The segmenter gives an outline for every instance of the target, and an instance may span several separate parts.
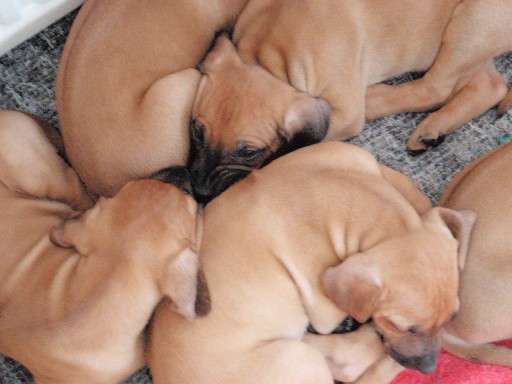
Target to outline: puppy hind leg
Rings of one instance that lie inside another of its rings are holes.
[[[47,198],[68,203],[75,209],[86,209],[92,205],[92,201],[75,172],[65,162],[57,153],[57,149],[50,143],[45,133],[42,123],[23,113],[3,110],[0,114],[0,181],[9,188],[17,192],[40,198]]]
[[[320,352],[299,340],[285,339],[279,339],[255,348],[248,357],[247,363],[241,368],[238,380],[229,382],[241,381],[247,384],[260,384],[264,383],[281,384],[333,384],[333,379],[325,360]]]
[[[430,147],[435,147],[442,143],[445,136],[474,118],[480,115],[500,102],[505,96],[507,92],[506,82],[496,68],[493,62],[489,62],[482,70],[478,71],[466,85],[457,93],[441,108],[437,111],[430,114],[416,129],[410,137],[407,144],[407,150],[412,154],[417,154],[422,153]]]

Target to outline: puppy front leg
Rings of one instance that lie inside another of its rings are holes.
[[[223,380],[217,380],[216,383],[229,383],[260,384],[264,383],[281,384],[332,384],[333,380],[332,376],[321,353],[316,349],[308,345],[301,341],[293,339],[277,339],[261,345],[259,347],[252,349],[250,355],[246,356],[247,364],[241,365],[239,370],[234,372],[235,375],[230,376],[228,368]]]
[[[409,139],[407,145],[407,149],[409,153],[414,155],[423,153],[430,147],[436,147],[444,141],[445,136],[469,121],[490,109],[500,102],[505,96],[507,92],[507,86],[505,80],[497,70],[492,60],[485,65],[483,69],[476,73],[468,83],[446,103],[443,107],[427,116],[413,133]]]
[[[332,109],[331,116],[331,120],[327,134],[325,139],[332,140],[345,140],[360,134],[364,128],[365,118],[365,98],[366,90],[365,79],[357,67],[347,67],[346,71],[339,74],[331,79],[331,85],[318,96],[329,102]]]
[[[335,96],[335,100],[344,101],[350,100],[351,102],[345,104],[335,103],[330,103],[332,108],[331,120],[327,134],[326,139],[333,140],[345,140],[360,134],[363,130],[365,121],[364,102],[364,93],[359,98],[355,95],[351,96],[347,96],[339,95]]]
[[[343,334],[338,334],[322,335],[307,333],[303,339],[304,342],[320,351],[325,357],[334,379],[343,382],[352,382],[358,378],[364,372],[377,361],[381,359],[384,353],[384,348],[375,330],[369,325],[364,325],[356,331]]]
[[[81,210],[92,206],[92,200],[74,170],[66,164],[64,160],[57,154],[57,150],[49,141],[45,134],[42,123],[25,114],[19,112],[3,110],[0,114],[0,181],[14,191],[36,197],[47,198],[67,203],[75,209]]]
[[[408,143],[408,150],[414,154],[424,152],[428,147],[439,145],[444,135],[452,131],[462,124],[477,116],[500,101],[506,95],[506,88],[503,80],[499,78],[493,64],[489,64],[495,57],[512,49],[511,40],[503,37],[512,34],[512,3],[496,0],[464,0],[458,5],[452,16],[444,34],[438,55],[428,72],[420,79],[395,86],[380,84],[369,87],[367,94],[367,120],[371,120],[391,114],[410,111],[424,111],[439,107],[453,99],[453,102],[430,121],[426,121],[419,131],[414,133]],[[490,101],[485,100],[489,96]]]
[[[116,172],[120,179],[119,188],[127,181],[142,176],[146,177],[160,170],[173,166],[186,166],[189,150],[189,128],[191,113],[201,77],[199,71],[193,68],[188,68],[177,72],[166,75],[155,81],[140,100],[138,115],[138,125],[134,125],[129,133],[123,142],[123,154],[112,167],[117,168]],[[145,127],[143,132],[139,131],[136,127]],[[126,141],[131,144],[128,148]]]
[[[452,92],[452,85],[443,84],[437,88],[435,82],[431,81],[428,72],[425,76],[419,79],[396,85],[380,84],[371,85],[367,88],[366,101],[366,109],[365,114],[367,122],[382,118],[391,115],[406,112],[417,112],[431,110],[440,106],[448,99]]]
[[[384,354],[381,359],[376,362],[357,379],[353,384],[386,384],[391,382],[398,374],[404,370],[404,367],[403,367],[389,356],[390,355]]]

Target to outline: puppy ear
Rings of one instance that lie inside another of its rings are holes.
[[[456,211],[452,209],[441,207],[436,207],[424,215],[428,221],[428,218],[434,216],[438,216],[444,223],[458,242],[458,262],[459,270],[463,269],[465,264],[472,230],[477,217],[475,212],[467,210]]]
[[[171,306],[175,312],[181,315],[188,320],[193,319],[196,315],[204,315],[208,313],[210,309],[210,300],[208,291],[204,276],[199,269],[199,259],[197,254],[189,248],[187,248],[180,252],[178,256],[173,259],[168,268],[165,281],[163,287],[163,293],[169,297],[172,301]]]
[[[79,253],[84,255],[88,253],[88,234],[79,216],[71,217],[58,226],[53,228],[50,233],[50,239],[53,244],[65,248],[69,248],[74,247]]]
[[[309,96],[305,96],[297,100],[290,106],[285,115],[283,128],[281,134],[287,140],[287,150],[291,151],[299,148],[319,142],[325,138],[329,127],[331,115],[331,107],[325,100]]]
[[[366,256],[362,254],[355,254],[350,256],[338,266],[327,269],[322,277],[322,281],[325,295],[337,305],[342,310],[346,312],[359,322],[364,323],[372,316],[381,297],[383,284],[379,270],[368,261]]]
[[[228,35],[223,33],[217,38],[213,47],[210,51],[206,56],[203,61],[198,68],[202,73],[208,73],[214,70],[220,66],[229,63],[241,64],[241,60],[238,54],[234,45],[229,38]]]
[[[84,255],[89,254],[91,238],[90,240],[89,228],[95,223],[92,223],[98,215],[100,208],[100,203],[107,199],[104,197],[100,197],[96,204],[88,210],[78,215],[69,218],[60,225],[52,229],[50,233],[50,239],[54,245],[66,248],[74,247],[80,254]]]

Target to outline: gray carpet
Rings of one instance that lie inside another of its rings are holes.
[[[512,124],[512,111],[497,120],[495,110],[490,110],[448,137],[443,145],[419,157],[410,157],[404,150],[406,140],[415,127],[426,115],[419,113],[408,113],[389,117],[369,124],[361,135],[350,141],[369,149],[382,162],[412,177],[422,190],[436,202],[442,191],[453,175],[471,161],[489,150],[510,139]],[[54,99],[54,83],[56,70],[65,39],[75,15],[74,13],[59,21],[28,41],[0,58],[0,108],[19,110],[36,114],[54,125],[58,125]],[[0,384],[33,383],[30,374],[17,363],[10,359],[0,356]],[[497,58],[498,69],[512,83],[512,53]],[[151,379],[146,369],[132,376],[126,383],[137,384],[151,383]],[[406,74],[394,82],[406,81],[415,77],[411,74]]]

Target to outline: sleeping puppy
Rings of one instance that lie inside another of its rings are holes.
[[[477,218],[471,235],[466,262],[461,273],[459,294],[460,300],[460,307],[455,318],[445,325],[443,333],[443,348],[459,357],[476,362],[504,365],[512,368],[512,350],[487,343],[512,338],[512,326],[510,322],[512,315],[512,302],[509,295],[512,290],[512,242],[510,238],[512,198],[510,194],[512,183],[510,176],[512,172],[512,142],[499,147],[471,163],[450,182],[440,200],[440,205],[454,209],[469,209],[477,213]],[[357,384],[387,383],[403,369],[384,356],[360,377]]]
[[[425,372],[435,369],[440,346],[439,331],[458,309],[458,268],[463,259],[473,214],[444,208],[430,208],[420,216],[415,209],[413,192],[407,198],[390,183],[374,158],[365,149],[339,142],[327,142],[298,150],[279,159],[234,185],[205,207],[200,258],[212,297],[212,311],[206,316],[189,323],[173,313],[168,303],[162,302],[155,314],[150,331],[148,358],[155,383],[219,384],[236,383],[299,383],[332,384],[332,379],[352,381],[374,361],[367,361],[356,371],[343,365],[352,358],[350,344],[344,335],[305,335],[308,322],[321,334],[330,333],[349,314],[361,323],[373,317],[372,326],[384,340],[384,348],[403,365]],[[368,356],[380,355],[382,348],[376,336],[360,336],[367,344]],[[336,337],[346,355],[332,353],[336,348]]]
[[[175,186],[154,180],[133,181],[111,199],[103,199],[79,216],[72,210],[91,207],[92,203],[76,174],[57,154],[44,135],[41,126],[30,117],[16,112],[0,111],[0,204],[2,227],[0,261],[0,352],[21,362],[31,371],[37,383],[111,384],[122,380],[144,365],[144,329],[155,307],[163,296],[171,297],[173,311],[188,319],[207,312],[207,292],[203,284],[198,285],[198,257],[196,253],[196,203]]]
[[[210,47],[217,31],[231,26],[247,0],[210,0],[206,2],[194,0],[154,0],[150,1],[130,0],[86,0],[75,21],[68,37],[59,66],[56,88],[57,107],[68,158],[83,181],[95,194],[113,196],[127,181],[149,176],[161,169],[177,165],[186,165],[189,151],[189,119],[200,75],[196,68]]]
[[[447,350],[461,357],[475,361],[505,365],[512,367],[512,350],[480,343],[488,343],[512,338],[512,300],[510,296],[512,289],[512,242],[509,231],[512,227],[512,197],[510,193],[512,186],[512,143],[497,148],[471,164],[458,174],[443,193],[440,204],[453,209],[469,209],[478,213],[478,219],[475,225],[464,270],[461,276],[460,295],[461,305],[457,316],[445,327],[447,332],[443,345]]]
[[[200,67],[204,74],[192,112],[192,160],[191,169],[196,193],[201,200],[208,201],[234,182],[280,155],[296,148],[326,139],[345,139],[361,133],[365,121],[404,111],[424,111],[445,105],[421,123],[408,141],[407,148],[412,154],[420,153],[441,143],[445,135],[500,102],[507,93],[506,83],[494,66],[494,57],[512,49],[512,2],[496,0],[363,0],[357,1],[317,0],[251,0],[238,18],[233,33],[234,46],[227,37],[222,37]],[[397,86],[372,85],[405,72],[429,70],[422,79]],[[501,105],[503,113],[510,102],[510,96]]]
[[[191,116],[191,165],[195,194],[201,201],[208,201],[251,171],[294,149],[326,139],[344,139],[361,133],[364,120],[402,111],[429,109],[447,103],[446,107],[430,115],[411,136],[408,147],[411,152],[420,152],[438,144],[447,133],[499,102],[506,94],[506,86],[491,59],[510,48],[512,4],[497,0],[372,0],[350,1],[324,0],[307,1],[283,0],[156,0],[149,2],[134,0],[86,0],[72,28],[61,59],[56,86],[57,106],[68,157],[79,175],[93,192],[100,195],[112,195],[129,180],[146,177],[163,168],[186,164],[189,153],[189,121]],[[367,87],[403,72],[430,69],[421,80],[394,87],[382,85]],[[226,39],[220,39],[213,53],[202,63],[203,79],[196,68],[208,51],[216,34],[222,30],[232,30],[237,51]],[[500,106],[504,112],[512,100],[511,93]]]

